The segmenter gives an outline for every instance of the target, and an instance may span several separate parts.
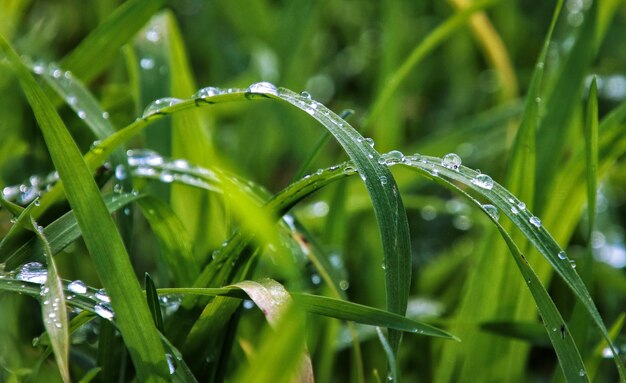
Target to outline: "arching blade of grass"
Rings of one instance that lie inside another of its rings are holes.
[[[188,100],[157,110],[132,124],[100,143],[97,149],[89,152],[84,159],[94,169],[111,150],[143,129],[152,121],[158,120],[167,114],[186,109],[194,105],[250,99],[276,98],[287,102],[309,113],[331,132],[354,162],[356,169],[362,176],[372,200],[383,244],[388,305],[390,312],[405,313],[410,281],[411,264],[410,259],[410,243],[406,215],[393,177],[387,168],[378,164],[379,155],[362,136],[343,120],[321,104],[285,89],[278,90],[273,86],[255,84],[248,90],[231,90],[228,94],[215,89],[213,95],[193,100]],[[396,350],[399,343],[399,335],[389,332],[390,343]],[[238,188],[231,188],[230,192],[236,192]],[[250,214],[249,208],[244,217]]]
[[[51,344],[60,374],[64,382],[70,382],[69,367],[69,342],[68,319],[67,310],[63,288],[49,244],[45,236],[32,216],[30,222],[32,229],[42,243],[47,265],[47,277],[41,288],[42,310],[43,322]]]
[[[499,211],[506,215],[550,264],[572,291],[579,301],[585,308],[606,340],[611,343],[605,326],[593,301],[585,285],[572,266],[568,257],[552,237],[543,227],[538,217],[532,215],[520,201],[507,190],[493,181],[490,177],[463,166],[455,170],[442,166],[440,158],[423,156],[419,159],[412,161],[412,167],[420,169],[422,173],[432,177],[431,172],[438,174],[434,179],[461,191],[458,187],[451,183],[448,179],[461,183],[481,195],[495,205]],[[621,377],[626,379],[626,371],[615,347],[610,343],[616,364]],[[510,247],[514,243],[507,234],[505,239]],[[517,266],[527,266],[527,261],[520,263],[516,257]],[[530,274],[520,268],[526,280]],[[486,212],[490,212],[485,206],[477,202]],[[511,249],[513,253],[520,251]],[[500,224],[494,219],[500,229]],[[507,233],[502,229],[500,233]],[[535,297],[537,304],[539,298]],[[537,277],[532,277],[533,281]],[[462,191],[464,195],[468,194]],[[532,271],[529,266],[528,270]]]
[[[77,147],[53,106],[10,45],[1,37],[0,46],[11,64],[32,108],[39,124],[53,161],[63,183],[68,200],[75,213],[86,244],[101,280],[111,297],[111,302],[119,319],[119,327],[134,362],[138,377],[143,380],[159,377],[166,379],[168,375],[162,346],[156,329],[151,321],[149,312],[120,236],[108,212],[90,172]]]
[[[90,33],[74,50],[61,61],[61,67],[70,71],[85,82],[89,82],[104,70],[117,57],[122,46],[127,43],[150,18],[166,2],[162,0],[147,1],[137,0],[132,0],[124,3],[118,8],[97,28]]]
[[[295,304],[308,312],[338,319],[375,326],[391,328],[400,331],[429,336],[439,337],[452,340],[459,340],[455,336],[425,323],[386,311],[338,299],[302,293],[289,293]],[[242,299],[247,297],[241,290],[240,283],[232,286],[217,288],[170,288],[158,289],[159,294],[178,294],[212,296],[224,296]]]

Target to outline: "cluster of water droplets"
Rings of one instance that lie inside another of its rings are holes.
[[[62,70],[56,63],[51,63],[37,62],[30,65],[35,74],[46,77],[50,79],[54,87],[60,88],[62,93],[65,94],[65,101],[80,119],[84,120],[88,117],[87,110],[89,110],[87,103],[82,97],[78,97],[76,93],[78,87],[82,88],[84,86],[78,82],[80,80],[75,79],[71,72]],[[109,113],[105,111],[99,112],[100,116],[92,116],[100,119],[109,120]]]
[[[7,200],[23,206],[27,205],[34,201],[44,193],[52,188],[53,185],[58,181],[59,177],[57,172],[53,172],[44,177],[35,175],[28,178],[29,179],[23,183],[18,185],[7,186],[2,189],[2,197]]]

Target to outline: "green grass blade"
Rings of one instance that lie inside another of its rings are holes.
[[[0,46],[11,63],[39,123],[53,161],[63,183],[68,200],[75,213],[86,244],[101,280],[111,297],[111,303],[118,317],[120,330],[133,359],[138,376],[143,380],[151,380],[155,377],[168,378],[167,368],[164,358],[164,352],[141,291],[120,236],[108,212],[93,178],[78,149],[52,105],[13,49],[4,39],[0,39]]]
[[[155,286],[153,281],[147,272],[145,275],[145,282],[146,300],[156,327],[162,334],[164,332],[163,319],[162,315],[159,301],[159,297]]]
[[[44,326],[49,336],[50,343],[52,347],[59,371],[64,382],[70,382],[69,367],[69,342],[68,319],[67,310],[61,280],[58,274],[57,269],[50,246],[42,230],[35,221],[31,218],[32,229],[43,244],[43,248],[47,263],[47,278],[41,289],[42,303],[42,313]]]
[[[537,168],[537,181],[541,186],[541,192],[536,195],[537,208],[543,209],[543,200],[552,186],[555,173],[561,160],[566,143],[565,137],[569,137],[568,130],[572,128],[571,117],[581,94],[583,81],[589,67],[597,49],[595,45],[597,10],[597,2],[594,2],[584,16],[584,23],[579,29],[577,39],[553,89],[548,98],[545,105],[546,114],[541,122],[539,133],[542,139],[538,142],[537,161],[541,166]]]
[[[164,3],[164,0],[143,1],[139,0],[130,0],[120,6],[100,25],[87,36],[74,50],[61,61],[61,67],[72,72],[77,77],[88,83],[105,69],[119,54],[120,48],[130,40],[138,31]]]
[[[422,158],[413,160],[410,166],[418,169],[429,177],[435,172],[434,179],[466,195],[467,194],[450,182],[448,179],[460,182],[493,203],[500,212],[506,215],[550,264],[568,286],[591,317],[605,339],[610,342],[606,328],[592,299],[583,281],[575,271],[566,254],[542,225],[538,217],[533,216],[519,200],[507,190],[489,178],[489,182],[484,183],[485,175],[463,166],[455,170],[442,165],[441,158],[421,156]],[[611,342],[611,347],[620,376],[626,378],[626,371],[616,349]],[[529,265],[526,271],[520,268],[526,280],[531,279],[531,284],[538,284],[533,282],[536,277]],[[510,247],[515,244],[508,235],[504,236],[507,231],[500,230],[513,253],[515,248]],[[541,291],[537,291],[532,294],[542,294],[535,298],[536,303],[540,299],[545,300]],[[527,266],[527,261],[521,262],[516,258],[516,264],[523,267]],[[491,213],[486,207],[475,200],[487,213]],[[496,219],[492,219],[500,229],[501,226]]]
[[[587,170],[587,191],[588,229],[588,238],[591,238],[591,234],[594,229],[595,223],[597,192],[598,153],[598,111],[597,88],[597,84],[595,76],[591,83],[588,99],[587,107],[586,120],[584,125],[585,147]]]
[[[376,331],[380,342],[386,355],[388,364],[390,367],[389,371],[387,375],[387,380],[396,382],[399,381],[398,378],[397,364],[395,356],[387,340],[380,327],[376,327]]]
[[[296,304],[304,308],[308,312],[333,318],[381,327],[393,328],[401,331],[414,333],[427,336],[439,337],[459,341],[459,339],[445,331],[439,329],[421,322],[417,321],[395,314],[378,309],[342,300],[326,297],[300,293],[291,293]]]

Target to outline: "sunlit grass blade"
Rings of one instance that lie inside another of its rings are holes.
[[[601,363],[602,359],[606,358],[608,346],[606,340],[601,340],[595,348],[590,356],[586,359],[586,363],[589,375],[590,380],[595,381],[596,376]],[[625,322],[626,318],[626,314],[622,313],[618,317],[610,328],[609,331],[609,335],[611,339],[616,340],[620,334]]]
[[[79,381],[79,383],[88,383],[94,380],[98,375],[101,371],[101,367],[95,367],[88,371],[83,376]]]
[[[111,297],[111,302],[119,321],[119,328],[130,351],[139,378],[145,380],[152,376],[168,377],[167,368],[164,358],[164,352],[141,291],[120,236],[108,212],[92,176],[77,147],[53,106],[10,45],[4,39],[0,39],[0,46],[11,63],[24,92],[27,97],[39,124],[54,164],[64,185],[67,198],[75,213],[86,244],[101,280]]]
[[[79,78],[88,83],[110,65],[113,60],[119,55],[120,48],[130,40],[137,32],[163,4],[163,0],[146,1],[138,0],[133,0],[124,3],[117,9],[97,28],[90,33],[74,50],[61,61],[61,67],[70,71]]]
[[[31,227],[43,245],[43,249],[47,263],[47,275],[46,280],[41,289],[42,309],[42,313],[44,325],[49,336],[50,343],[52,347],[59,371],[64,382],[70,382],[69,367],[69,338],[67,310],[61,280],[58,274],[56,265],[48,242],[45,236],[35,220],[31,218]]]

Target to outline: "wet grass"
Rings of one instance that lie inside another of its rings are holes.
[[[625,149],[626,82],[617,69],[626,59],[619,47],[626,24],[618,1],[545,4],[533,10],[516,3],[454,1],[450,7],[398,2],[378,10],[378,4],[324,3],[285,5],[259,1],[171,4],[131,0],[118,7],[105,0],[77,8],[17,1],[5,6],[0,25],[1,204],[0,287],[0,381],[180,381],[184,382],[397,381],[626,381],[622,357],[625,284],[620,161]]]

